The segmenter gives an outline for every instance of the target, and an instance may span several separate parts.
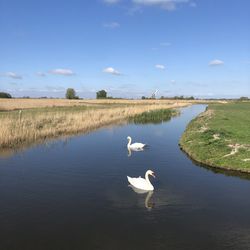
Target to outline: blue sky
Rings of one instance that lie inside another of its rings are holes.
[[[69,1],[49,0],[38,1],[30,0],[0,0],[0,32],[1,36],[0,49],[0,91],[8,92],[17,97],[25,96],[38,97],[42,96],[55,97],[64,97],[67,87],[73,87],[79,96],[85,98],[95,98],[95,92],[101,89],[107,90],[109,94],[115,97],[126,97],[139,98],[143,95],[149,97],[154,90],[158,89],[157,97],[180,95],[200,97],[229,97],[250,96],[250,1],[246,0],[98,0],[73,0]]]

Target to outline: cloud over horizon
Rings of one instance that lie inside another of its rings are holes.
[[[14,79],[19,79],[19,80],[24,78],[20,75],[14,72],[5,72],[7,73],[3,73],[2,76],[7,77]]]
[[[75,74],[71,69],[63,69],[57,68],[59,69],[50,70],[49,72],[50,74],[59,75],[67,76],[71,76]]]
[[[156,68],[162,70],[164,70],[166,67],[165,66],[160,64],[156,64],[155,67]]]
[[[223,61],[218,59],[215,59],[209,62],[209,66],[217,66],[222,65],[225,63]]]
[[[112,67],[108,67],[104,69],[103,72],[106,73],[114,75],[121,75],[121,73],[113,68]]]

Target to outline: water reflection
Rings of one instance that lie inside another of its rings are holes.
[[[146,208],[150,211],[155,205],[155,203],[151,201],[151,199],[153,195],[154,192],[152,191],[142,190],[135,187],[131,185],[128,186],[133,189],[134,192],[140,195],[143,194],[147,194],[145,198],[145,203],[144,201],[145,208]]]
[[[132,151],[137,152],[144,151],[144,149],[143,148],[139,148],[135,149],[128,148],[128,156],[129,158],[132,154]]]
[[[233,177],[239,177],[241,179],[250,180],[250,176],[249,173],[247,173],[232,169],[225,169],[218,167],[210,166],[199,162],[190,157],[182,148],[181,150],[193,164],[200,167],[212,172],[216,174],[223,174],[224,176]]]

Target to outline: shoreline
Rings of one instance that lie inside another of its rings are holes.
[[[250,161],[248,160],[250,157],[250,147],[249,140],[250,134],[247,129],[249,122],[250,103],[238,103],[222,104],[210,104],[205,111],[189,122],[179,141],[179,147],[191,160],[200,165],[203,165],[211,169],[223,170],[238,173],[250,174]]]
[[[195,159],[195,156],[191,155],[193,154],[189,152],[179,143],[179,147],[187,156],[187,157],[197,165],[202,166],[200,167],[206,168],[210,170],[217,170],[224,171],[230,173],[246,174],[250,176],[250,168],[249,170],[239,169],[235,169],[230,167],[215,165],[210,164],[199,160]]]

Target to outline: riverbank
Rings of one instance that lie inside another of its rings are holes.
[[[236,103],[220,104],[210,104],[207,109],[207,110],[191,121],[181,138],[180,143],[181,148],[193,159],[198,162],[213,167],[250,173],[250,131],[249,127],[250,121],[250,102],[234,102]]]
[[[2,107],[5,107],[4,112],[0,112],[0,119],[1,123],[0,132],[0,149],[13,148],[17,148],[22,146],[41,142],[47,139],[73,135],[79,133],[87,133],[104,126],[125,122],[130,118],[136,115],[153,110],[172,109],[190,105],[190,102],[166,101],[151,100],[147,101],[114,100],[106,101],[102,100],[98,101],[90,100],[73,101],[63,100],[58,100],[58,107],[56,101],[57,100],[47,100],[47,102],[48,106],[45,106],[46,100],[42,100],[42,106],[39,99],[37,104],[35,100],[29,100],[26,102],[20,99],[20,107],[26,107],[23,109],[17,111],[18,105],[13,101],[3,105],[4,101],[1,100]],[[64,102],[69,104],[65,106],[62,106]],[[9,104],[9,110],[7,109]]]

